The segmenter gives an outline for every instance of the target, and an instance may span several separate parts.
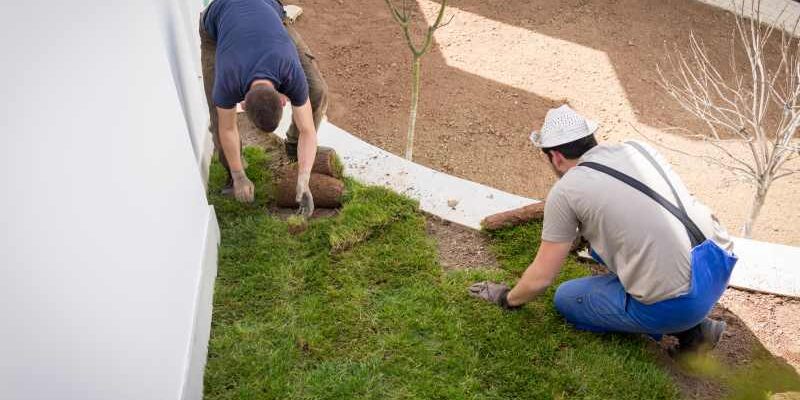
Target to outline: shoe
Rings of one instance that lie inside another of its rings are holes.
[[[711,350],[717,346],[727,325],[724,321],[716,321],[706,317],[701,323],[686,331],[673,334],[678,340],[678,344],[672,349],[670,349],[670,354],[674,356],[691,352]]]
[[[727,325],[724,321],[718,321],[707,318],[700,324],[701,333],[703,338],[702,345],[707,345],[711,349],[715,348],[721,339],[723,333],[726,329]]]
[[[303,12],[303,10],[301,7],[294,5],[287,5],[283,7],[285,12],[287,21],[291,24],[295,22]]]

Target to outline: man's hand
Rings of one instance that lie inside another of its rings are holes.
[[[485,281],[483,282],[479,282],[474,284],[469,287],[469,291],[471,296],[502,306],[501,299],[502,296],[507,294],[511,290],[508,286],[504,284]]]
[[[231,174],[233,181],[234,195],[237,201],[249,203],[254,200],[254,185],[248,178],[243,170],[238,171],[232,171]]]
[[[298,176],[296,190],[296,200],[299,206],[299,214],[300,214],[307,218],[311,217],[314,211],[314,203],[312,194],[309,187],[310,176],[309,172],[298,173]]]

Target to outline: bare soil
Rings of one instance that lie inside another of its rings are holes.
[[[452,269],[479,268],[493,268],[498,266],[497,261],[490,248],[488,238],[480,232],[451,223],[434,216],[428,216],[426,224],[428,234],[436,240],[440,264],[447,270]]]
[[[447,13],[455,16],[451,24],[436,32],[433,49],[422,61],[422,88],[414,160],[439,170],[525,196],[543,199],[555,180],[542,154],[529,145],[529,131],[539,127],[548,108],[566,102],[601,124],[600,139],[613,142],[643,138],[637,131],[659,144],[697,154],[721,156],[700,143],[665,129],[678,126],[697,133],[705,127],[679,108],[659,87],[656,65],[665,61],[665,49],[677,45],[685,49],[689,33],[694,30],[704,40],[712,59],[724,65],[729,55],[733,15],[692,0],[639,1],[635,0],[496,1],[476,0],[451,0]],[[328,116],[331,121],[371,143],[400,155],[404,151],[410,90],[410,52],[382,0],[296,0],[305,12],[296,25],[315,53],[332,93]],[[752,188],[732,174],[694,158],[661,150],[697,197],[712,208],[731,232],[738,234],[747,214]],[[753,234],[758,239],[800,246],[800,174],[774,183]],[[415,13],[431,16],[439,0],[419,0],[410,3]],[[742,148],[731,149],[738,154],[746,154]]]
[[[720,305],[739,318],[754,335],[759,338],[765,348],[778,357],[784,359],[800,373],[800,299],[792,299],[779,296],[729,289],[720,301]]]

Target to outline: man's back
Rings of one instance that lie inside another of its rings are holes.
[[[570,240],[569,233],[579,226],[580,232],[591,244],[593,249],[617,275],[628,293],[641,302],[649,304],[676,297],[687,292],[690,286],[691,272],[690,256],[691,244],[685,228],[678,219],[649,197],[615,178],[590,168],[578,166],[567,172],[555,185],[548,196],[543,233],[543,240],[559,242]],[[642,182],[676,205],[676,199],[667,183],[652,164],[630,144],[596,146],[581,157],[580,162],[592,161],[618,170]],[[648,146],[641,144],[664,170],[678,194],[689,216],[707,237],[726,249],[731,250],[731,243],[725,231],[713,217],[709,209],[691,196],[680,179],[658,153]]]
[[[212,96],[215,105],[224,108],[231,108],[243,100],[252,82],[257,79],[267,79],[273,82],[276,90],[286,95],[295,106],[300,106],[307,100],[308,94],[307,82],[294,44],[283,25],[284,10],[276,0],[214,0],[204,15],[203,26],[212,39],[216,41],[216,74]]]

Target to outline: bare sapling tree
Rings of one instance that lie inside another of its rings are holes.
[[[742,236],[750,237],[769,190],[773,183],[799,171],[790,168],[788,163],[800,155],[797,133],[800,122],[800,43],[795,36],[798,24],[788,31],[761,23],[760,0],[744,0],[741,4],[732,36],[729,71],[721,72],[722,68],[713,62],[701,40],[691,32],[688,53],[676,50],[666,57],[671,70],[667,73],[659,66],[658,71],[663,89],[685,110],[703,122],[707,128],[701,132],[694,132],[694,136],[716,148],[725,156],[718,157],[698,156],[746,179],[754,188],[750,208],[742,229]],[[738,69],[736,52],[746,57],[746,63]],[[749,3],[750,18],[743,17],[748,10],[744,3]],[[780,30],[780,39],[775,32]]]
[[[412,85],[410,113],[405,152],[405,158],[409,160],[413,160],[413,150],[420,86],[420,73],[421,59],[431,48],[433,39],[433,35],[436,30],[449,24],[452,20],[452,15],[448,21],[443,23],[443,19],[446,6],[448,0],[441,0],[440,7],[433,24],[428,26],[424,33],[424,38],[420,46],[415,45],[412,35],[412,16],[408,6],[408,0],[402,0],[402,6],[399,10],[391,0],[385,0],[395,21],[400,25],[406,42],[412,54]]]

